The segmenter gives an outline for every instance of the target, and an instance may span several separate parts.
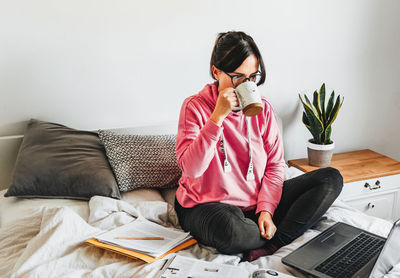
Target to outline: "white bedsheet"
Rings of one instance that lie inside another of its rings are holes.
[[[9,214],[7,219],[0,228],[0,277],[139,277],[154,278],[163,263],[163,259],[149,264],[84,244],[84,240],[103,230],[109,229],[129,222],[140,213],[146,218],[157,223],[167,226],[179,227],[175,211],[168,203],[161,201],[145,201],[138,199],[127,202],[96,196],[90,202],[67,200],[45,200],[41,199],[23,200],[10,199],[6,201],[0,199],[1,215]],[[366,215],[337,200],[325,214],[327,218],[290,244],[281,248],[273,255],[260,258],[252,263],[246,262],[240,263],[240,254],[231,256],[220,254],[213,248],[197,244],[179,252],[179,254],[205,260],[236,265],[250,272],[260,267],[270,268],[299,277],[308,277],[297,271],[282,264],[280,259],[337,221],[341,221],[386,237],[393,223],[388,221]],[[392,271],[386,278],[400,277],[400,263]],[[286,179],[302,173],[298,170],[289,168]],[[25,205],[17,209],[16,202],[20,202]],[[12,212],[19,214],[12,218]]]
[[[140,213],[146,218],[164,225],[179,227],[175,211],[165,202],[141,202],[134,205],[126,202],[104,197],[94,196],[89,203],[89,216],[87,222],[73,210],[68,208],[44,208],[27,210],[26,217],[0,229],[0,272],[7,277],[150,277],[155,277],[163,262],[162,260],[148,264],[90,246],[86,245],[83,241],[99,232],[130,222]],[[337,221],[348,223],[386,237],[392,224],[388,221],[365,215],[337,200],[326,214],[327,219],[322,221],[288,246],[283,247],[273,255],[260,258],[253,262],[239,263],[240,257],[219,254],[214,248],[202,246],[198,244],[185,250],[178,252],[182,255],[213,261],[238,265],[242,268],[250,271],[262,267],[272,268],[285,273],[300,277],[307,277],[300,273],[282,264],[280,259],[294,249]]]
[[[68,207],[74,211],[84,219],[87,220],[89,215],[89,211],[88,202],[84,201],[67,199],[55,199],[33,198],[28,199],[24,198],[8,197],[4,197],[4,195],[7,190],[2,190],[4,191],[0,191],[0,227],[3,227],[16,221],[19,219],[23,218],[31,213],[33,209],[49,208],[60,207]]]
[[[72,200],[73,199],[28,198],[4,197],[4,195],[7,190],[2,190],[0,193],[0,227],[7,225],[23,217],[33,209],[51,208],[60,207],[68,207],[74,211],[86,221],[88,220],[89,214],[89,210],[88,201]],[[121,194],[121,199],[129,203],[137,203],[143,201],[165,201],[158,189],[139,189]]]

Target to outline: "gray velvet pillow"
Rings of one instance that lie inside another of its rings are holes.
[[[181,173],[175,153],[176,135],[140,135],[118,134],[112,131],[106,130],[99,130],[99,136],[101,141],[105,147],[106,153],[117,180],[121,192],[124,192],[139,188],[171,188],[177,186]]]
[[[117,183],[108,162],[104,148],[95,132],[76,130],[59,124],[30,119],[17,158],[11,180],[11,184],[5,196],[53,198],[64,198],[88,200],[95,195],[106,196],[120,199],[120,194]]]

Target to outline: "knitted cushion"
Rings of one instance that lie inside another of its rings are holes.
[[[118,134],[109,130],[99,130],[99,137],[105,148],[108,159],[115,175],[121,192],[126,192],[138,188],[169,188],[176,187],[179,179],[181,175],[181,171],[178,165],[175,151],[176,135],[138,135]]]

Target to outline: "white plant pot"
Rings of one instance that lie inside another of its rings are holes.
[[[326,167],[330,165],[333,152],[335,145],[333,141],[331,144],[324,145],[311,143],[312,138],[311,140],[310,138],[307,143],[307,148],[309,165],[321,167]]]

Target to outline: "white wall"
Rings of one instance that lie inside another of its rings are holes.
[[[218,32],[230,30],[242,30],[252,35],[259,46],[267,67],[267,81],[260,91],[269,98],[277,113],[283,118],[287,160],[306,156],[305,142],[311,136],[301,122],[301,109],[297,93],[311,93],[325,81],[329,93],[333,90],[345,97],[345,102],[333,127],[332,138],[336,143],[336,153],[368,147],[400,160],[399,136],[400,102],[400,1],[393,0],[277,1],[100,1],[78,0],[63,1],[45,0],[0,1],[0,136],[22,133],[27,120],[32,117],[64,124],[76,128],[89,129],[131,126],[177,120],[182,102],[187,96],[197,93],[205,84],[212,81],[208,72],[209,61],[214,41]]]

